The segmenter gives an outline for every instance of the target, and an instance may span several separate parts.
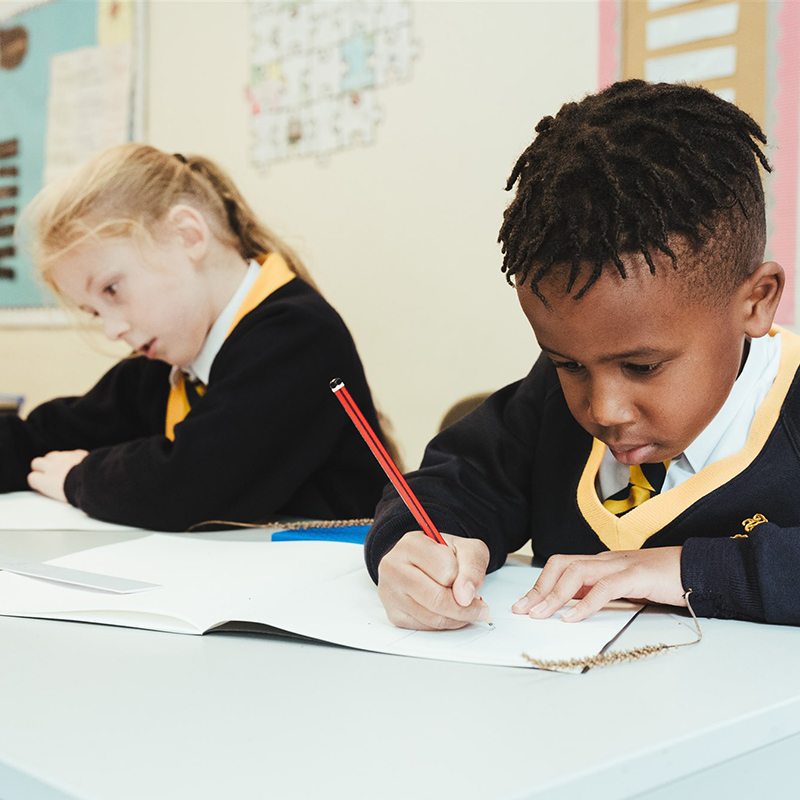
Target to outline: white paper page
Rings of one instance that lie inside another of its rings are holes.
[[[290,542],[275,544],[265,541],[226,541],[221,534],[176,534],[154,533],[141,538],[100,547],[51,560],[52,565],[95,572],[157,584],[161,587],[145,593],[124,596],[48,583],[9,573],[0,573],[0,614],[49,618],[93,620],[107,624],[200,633],[231,620],[270,623],[272,609],[280,604],[301,578],[314,585],[363,568],[361,546],[327,542]]]
[[[530,666],[521,653],[541,659],[579,658],[596,654],[631,620],[641,606],[625,603],[625,608],[606,609],[579,624],[562,623],[559,613],[549,620],[534,620],[529,617],[511,613],[511,606],[533,586],[540,570],[520,565],[509,565],[488,576],[481,590],[482,597],[490,606],[494,628],[484,623],[470,625],[458,631],[416,632],[396,628],[387,619],[373,583],[364,569],[323,585],[305,586],[275,612],[269,624],[300,634],[367,650],[456,661],[511,666]]]
[[[734,2],[724,4],[649,20],[646,25],[646,42],[648,50],[653,50],[730,35],[736,32],[738,26],[739,4]]]
[[[716,78],[730,77],[736,72],[737,54],[735,45],[728,45],[717,47],[700,49],[695,51],[645,59],[645,77],[648,82],[662,82],[700,82]]]
[[[648,0],[647,6],[649,11],[654,12],[677,6],[686,5],[696,2],[696,0]]]
[[[631,619],[637,608],[603,611],[581,624],[568,624],[556,619],[541,621],[511,614],[510,606],[533,585],[539,571],[522,565],[508,566],[489,576],[481,592],[491,607],[495,628],[480,623],[459,631],[435,633],[405,631],[390,625],[363,564],[363,553],[360,545],[330,542],[225,541],[222,535],[156,534],[55,559],[51,564],[100,572],[161,584],[162,588],[138,595],[118,596],[49,584],[15,575],[0,573],[0,614],[69,619],[180,632],[199,632],[228,621],[259,622],[321,640],[373,651],[466,662],[513,666],[528,666],[521,653],[544,659],[580,657],[596,654]]]
[[[87,160],[111,147],[127,142],[130,123],[130,97],[132,73],[132,49],[129,43],[109,47],[85,47],[52,56],[50,64],[50,83],[48,97],[48,116],[44,178],[45,184],[59,179]]]
[[[0,530],[79,530],[83,531],[106,530],[126,531],[135,529],[128,527],[92,519],[82,511],[66,503],[51,499],[32,491],[21,491],[0,495]]]

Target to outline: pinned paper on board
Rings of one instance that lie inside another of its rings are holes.
[[[377,96],[384,87],[409,79],[419,47],[413,36],[411,3],[407,0],[328,2],[309,0],[252,0],[250,78],[245,95],[251,116],[253,162],[261,168],[286,159],[302,157],[325,157],[336,151],[374,143],[382,112]]]
[[[603,87],[621,78],[643,78],[652,82],[687,82],[703,86],[748,112],[763,128],[769,141],[766,152],[774,171],[764,175],[767,205],[768,240],[766,258],[780,262],[787,274],[787,284],[776,319],[781,324],[795,323],[795,281],[800,253],[797,240],[798,192],[798,155],[800,151],[800,62],[796,57],[800,46],[800,4],[791,0],[772,0],[768,2],[693,0],[600,0],[599,86]]]

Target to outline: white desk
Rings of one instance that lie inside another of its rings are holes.
[[[776,797],[796,794],[795,764],[800,753],[800,629],[703,620],[704,642],[669,655],[578,676],[395,657],[258,634],[214,633],[197,637],[65,622],[0,617],[0,796],[5,800],[144,800],[272,798],[455,798],[609,798]],[[52,557],[127,535],[119,532],[2,532],[0,552],[41,558]],[[642,619],[616,646],[634,641]]]

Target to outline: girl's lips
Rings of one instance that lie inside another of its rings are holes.
[[[616,460],[625,465],[635,465],[645,463],[653,463],[652,457],[655,452],[656,448],[654,444],[646,444],[630,447],[625,447],[617,449],[609,445],[609,448]]]

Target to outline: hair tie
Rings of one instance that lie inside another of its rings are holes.
[[[226,195],[221,197],[227,215],[229,226],[238,239],[242,240],[242,229],[238,215],[238,205],[232,197]]]
[[[187,164],[188,162],[184,155],[180,153],[174,153],[173,156],[175,158],[184,164]]]

